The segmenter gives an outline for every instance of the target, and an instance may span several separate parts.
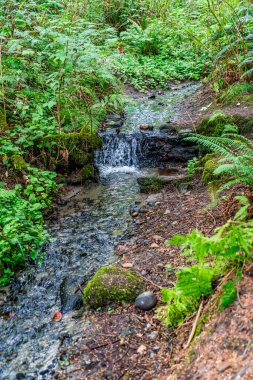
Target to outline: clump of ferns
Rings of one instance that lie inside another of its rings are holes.
[[[233,125],[226,125],[221,136],[219,137],[212,137],[196,134],[192,134],[185,138],[185,140],[196,143],[203,146],[206,149],[215,153],[220,157],[217,162],[217,166],[213,173],[216,176],[222,176],[224,180],[225,184],[222,188],[223,189],[230,187],[234,184],[242,183],[246,184],[250,187],[253,187],[253,143],[250,139],[238,134],[238,128]]]

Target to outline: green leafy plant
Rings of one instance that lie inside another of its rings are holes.
[[[211,137],[193,134],[185,139],[189,141],[197,143],[205,147],[205,148],[218,154],[220,158],[217,163],[217,167],[212,174],[219,176],[222,175],[227,188],[228,187],[235,183],[244,183],[253,186],[253,143],[247,138],[236,133],[236,127],[228,125],[224,127],[223,135],[219,137]]]
[[[43,215],[41,210],[44,206],[39,203],[31,203],[23,198],[22,198],[19,187],[17,190],[10,190],[0,189],[0,205],[1,209],[0,220],[0,285],[2,286],[7,284],[15,272],[23,268],[29,260],[33,261],[36,259],[41,258],[43,245],[44,245],[49,236],[44,227]]]
[[[219,307],[221,311],[228,307],[229,305],[237,299],[237,290],[235,284],[233,280],[230,280],[223,284],[221,293],[219,301]]]
[[[171,289],[163,288],[162,293],[163,301],[167,306],[158,309],[158,315],[168,327],[174,327],[183,321],[186,316],[191,314],[198,308],[201,298],[205,297],[213,293],[214,289],[214,283],[232,267],[241,268],[244,263],[252,260],[253,238],[253,221],[243,222],[238,216],[238,220],[230,220],[224,225],[216,229],[214,234],[209,238],[196,229],[186,236],[176,235],[166,243],[172,245],[180,245],[182,254],[188,256],[188,262],[194,263],[188,267],[183,268],[176,273],[177,279],[175,286]],[[229,303],[234,296],[231,284],[224,289],[224,295],[221,302],[223,306]]]
[[[199,170],[201,166],[201,163],[199,159],[195,157],[194,158],[188,161],[187,164],[187,174],[191,177],[193,177]]]

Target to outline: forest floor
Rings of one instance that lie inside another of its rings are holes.
[[[232,116],[236,115],[240,115],[242,117],[253,117],[253,109],[252,102],[243,101],[243,97],[241,101],[235,100],[228,103],[221,103],[214,92],[209,85],[203,85],[190,97],[188,97],[181,103],[179,111],[179,117],[172,124],[179,127],[188,128],[194,130],[195,127],[200,124],[203,119],[211,116],[215,111],[220,110],[226,115]]]

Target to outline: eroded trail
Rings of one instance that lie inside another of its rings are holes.
[[[31,267],[25,272],[21,273],[10,289],[5,289],[7,299],[2,309],[2,316],[0,324],[1,352],[1,364],[0,375],[1,379],[52,379],[59,364],[59,349],[62,344],[82,337],[82,330],[72,315],[81,305],[81,295],[78,290],[81,284],[85,283],[98,268],[115,260],[114,248],[129,231],[129,206],[144,200],[139,193],[139,187],[136,180],[139,176],[145,174],[148,167],[167,166],[174,160],[179,161],[187,160],[192,154],[192,149],[180,145],[180,138],[168,130],[159,130],[160,125],[176,117],[179,103],[185,96],[189,96],[197,89],[198,85],[193,84],[151,99],[147,97],[140,99],[134,107],[126,111],[126,118],[120,132],[112,128],[103,133],[104,149],[97,156],[97,165],[100,171],[101,183],[87,188],[80,188],[78,194],[69,199],[67,206],[63,207],[58,221],[49,226],[53,241],[48,246],[44,262],[36,267]],[[61,323],[53,323],[52,317],[55,310],[59,310],[64,314]],[[150,131],[140,132],[138,127],[141,123],[150,125],[155,128]],[[163,149],[169,146],[169,154],[165,155]]]

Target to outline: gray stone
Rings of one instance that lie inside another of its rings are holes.
[[[180,135],[183,135],[187,134],[192,133],[192,130],[190,129],[182,129],[178,131],[179,136]]]
[[[151,332],[148,336],[151,341],[155,341],[158,336],[159,332],[158,331],[155,331]]]
[[[149,310],[153,308],[156,305],[157,301],[156,295],[152,292],[150,291],[146,291],[138,296],[135,301],[135,306],[142,310]]]

